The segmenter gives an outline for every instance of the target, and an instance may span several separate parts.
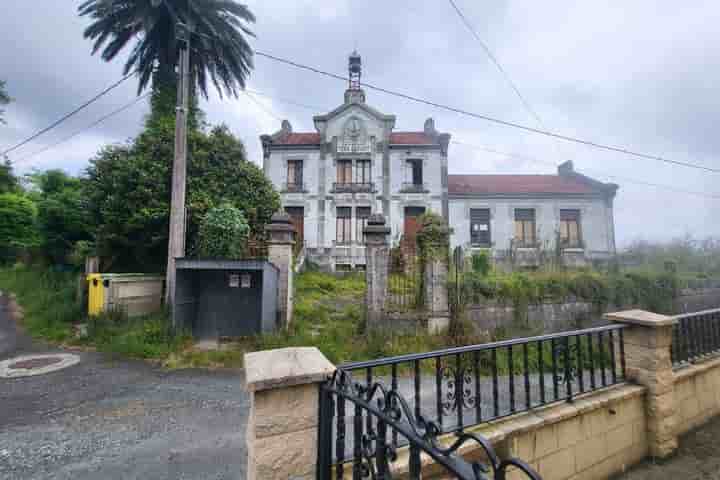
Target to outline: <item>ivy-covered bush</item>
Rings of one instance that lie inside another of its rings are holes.
[[[199,230],[199,256],[207,258],[216,258],[237,259],[242,257],[250,230],[248,223],[241,211],[229,203],[224,203],[209,210],[202,220]]]
[[[483,276],[487,276],[491,269],[491,265],[489,257],[486,252],[480,252],[472,255],[471,259],[472,271]]]

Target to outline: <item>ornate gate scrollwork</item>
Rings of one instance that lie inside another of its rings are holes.
[[[321,386],[321,409],[318,454],[318,478],[322,480],[332,480],[332,460],[329,454],[332,444],[332,414],[339,403],[349,403],[354,414],[353,421],[355,442],[352,459],[354,479],[392,480],[394,473],[404,472],[412,479],[419,479],[421,475],[421,451],[461,480],[485,480],[490,478],[504,480],[509,469],[516,469],[524,474],[529,480],[541,480],[540,476],[526,463],[516,458],[501,460],[488,440],[476,434],[458,432],[452,445],[446,446],[440,442],[441,430],[436,423],[428,420],[421,414],[414,414],[408,403],[398,391],[387,389],[380,381],[368,385],[355,382],[349,373],[338,369],[329,381]],[[463,402],[473,400],[465,395],[465,376],[472,372],[460,364],[458,368],[447,368],[448,382],[453,382],[454,393],[448,403],[459,405],[456,394],[462,395]],[[398,459],[397,444],[393,439],[396,433],[408,441],[409,459],[406,471],[403,465],[391,466]],[[465,460],[460,454],[461,449],[473,444],[485,451],[487,462]],[[344,469],[336,464],[336,479],[344,478]],[[345,459],[336,459],[337,464]]]

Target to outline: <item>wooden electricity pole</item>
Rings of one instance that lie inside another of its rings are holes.
[[[185,206],[186,188],[187,153],[187,122],[189,103],[190,65],[190,32],[186,25],[179,25],[178,32],[179,46],[181,50],[179,58],[178,73],[176,114],[174,157],[172,173],[172,192],[171,197],[168,254],[166,277],[166,291],[165,302],[167,307],[172,307],[175,294],[176,283],[175,274],[175,259],[185,256],[185,224],[186,210]]]

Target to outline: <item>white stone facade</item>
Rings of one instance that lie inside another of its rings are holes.
[[[534,213],[536,249],[547,247],[556,240],[562,210],[577,212],[581,242],[565,250],[582,259],[607,258],[615,253],[613,200],[617,186],[596,181],[574,172],[571,161],[561,165],[557,176],[468,176],[448,175],[448,148],[450,135],[436,131],[433,119],[427,119],[422,130],[411,132],[394,132],[395,116],[385,114],[365,104],[365,93],[352,81],[344,103],[330,113],[313,117],[316,132],[296,133],[286,120],[278,132],[262,136],[264,171],[280,193],[283,208],[294,218],[308,258],[331,268],[350,268],[365,265],[365,250],[362,237],[362,218],[370,213],[382,213],[391,229],[391,242],[395,244],[412,237],[412,218],[424,211],[432,211],[445,217],[453,230],[451,245],[468,247],[469,251],[481,248],[471,242],[470,209],[488,209],[491,244],[481,246],[498,258],[510,249],[515,232],[515,209],[531,209]],[[349,221],[337,218],[350,215]],[[503,184],[510,185],[507,191],[503,190]]]

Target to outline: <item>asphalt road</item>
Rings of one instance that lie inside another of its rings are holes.
[[[40,376],[0,380],[0,478],[5,480],[24,479],[245,479],[245,427],[248,409],[248,398],[242,387],[241,372],[212,372],[201,370],[165,371],[143,362],[131,361],[93,352],[80,352],[81,362],[64,370]],[[43,353],[62,351],[32,341],[18,330],[0,303],[0,360],[30,352]]]

